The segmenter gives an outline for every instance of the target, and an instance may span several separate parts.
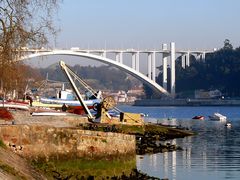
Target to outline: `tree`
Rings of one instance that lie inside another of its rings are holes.
[[[3,89],[7,92],[15,88],[16,85],[20,83],[16,82],[23,77],[24,71],[19,71],[20,64],[15,61],[21,54],[21,50],[25,47],[42,47],[43,45],[48,43],[48,39],[47,34],[56,35],[56,30],[53,24],[53,13],[57,8],[60,0],[0,0],[0,90]]]
[[[231,43],[230,45],[230,40],[229,39],[225,39],[224,44],[224,45],[223,49],[226,50],[233,50],[233,47]]]

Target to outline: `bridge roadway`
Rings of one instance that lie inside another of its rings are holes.
[[[180,55],[182,59],[182,67],[184,68],[190,65],[190,55],[196,55],[196,59],[204,61],[205,59],[205,54],[214,52],[215,51],[206,50],[202,51],[178,50],[175,49],[175,44],[173,41],[170,45],[170,50],[167,49],[167,44],[162,44],[162,50],[150,50],[146,49],[144,50],[128,49],[124,50],[120,49],[107,49],[109,50],[101,49],[81,49],[77,47],[74,47],[68,50],[64,49],[43,49],[45,48],[38,49],[20,48],[24,55],[18,60],[32,59],[31,58],[43,56],[58,55],[66,55],[82,57],[88,58],[102,62],[116,67],[132,75],[143,82],[147,84],[154,89],[168,96],[173,97],[175,96],[175,66],[176,54]],[[155,82],[156,74],[156,54],[162,54],[163,76],[163,87]],[[146,76],[138,70],[140,66],[139,60],[140,54],[147,54],[148,70],[148,75]],[[132,62],[131,67],[123,64],[123,54],[127,54],[127,53],[132,55]],[[171,71],[169,81],[170,79],[170,93],[166,91],[168,82],[167,71],[167,65],[170,64],[170,69]],[[106,57],[110,53],[115,53],[115,60]],[[168,57],[170,57],[170,62],[168,62]]]

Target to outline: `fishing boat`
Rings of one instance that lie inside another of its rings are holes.
[[[61,90],[59,93],[58,97],[40,97],[38,101],[34,101],[33,104],[33,106],[41,106],[58,107],[62,107],[63,103],[64,104],[68,106],[81,106],[81,105],[78,99],[77,101],[74,96],[72,91],[70,90]],[[92,96],[85,100],[84,99],[84,103],[88,106],[93,106],[93,104],[98,103],[100,103],[101,92],[100,90],[97,94]]]
[[[65,90],[61,90],[58,94],[58,96],[53,98],[45,97],[40,97],[38,101],[33,101],[33,107],[44,107],[57,109],[61,109],[68,112],[78,114],[83,114],[84,112],[82,105],[79,100],[76,100],[72,91],[67,89]],[[97,93],[88,97],[84,101],[84,102],[89,109],[94,109],[94,107],[95,105],[101,102],[101,91],[98,91]]]
[[[227,119],[227,117],[219,113],[214,113],[213,115],[209,116],[209,119],[215,121],[226,121]]]

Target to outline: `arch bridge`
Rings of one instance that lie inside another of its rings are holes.
[[[50,49],[43,49],[45,48],[38,49],[34,49],[22,48],[24,55],[18,61],[29,59],[36,57],[56,55],[62,55],[75,56],[87,58],[94,60],[113,66],[126,72],[145,83],[154,89],[158,92],[162,93],[168,96],[175,97],[175,66],[176,54],[179,54],[182,58],[182,67],[184,68],[190,65],[190,54],[197,55],[197,59],[204,61],[206,53],[211,53],[214,51],[188,51],[178,50],[176,51],[175,47],[175,43],[172,42],[170,45],[170,50],[167,49],[167,44],[162,44],[162,50],[137,50],[133,49],[119,50],[96,50],[82,49],[75,47],[68,50]],[[156,83],[155,79],[156,79],[156,53],[162,54],[163,79],[163,87]],[[139,71],[140,64],[139,60],[140,54],[147,54],[148,76],[145,75]],[[132,58],[131,67],[127,66],[128,65],[123,64],[123,54],[131,54]],[[167,73],[167,67],[169,63],[171,69],[170,78],[170,86],[171,84],[170,94],[167,90],[167,80],[168,82]],[[115,53],[115,60],[106,57],[110,53]],[[170,58],[170,63],[169,60],[169,56]]]

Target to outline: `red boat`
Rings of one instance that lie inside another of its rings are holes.
[[[195,116],[191,119],[204,120],[204,116],[198,115],[199,116]]]

